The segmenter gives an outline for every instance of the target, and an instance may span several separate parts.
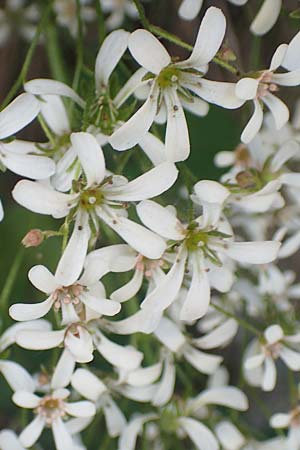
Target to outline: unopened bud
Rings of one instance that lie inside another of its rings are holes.
[[[241,171],[236,175],[236,179],[238,184],[241,188],[249,188],[254,187],[256,183],[254,182],[256,181],[254,175],[249,171]]]
[[[42,231],[38,229],[33,229],[29,231],[22,240],[22,244],[27,248],[32,247],[36,247],[40,245],[43,241],[44,240],[44,236]]]

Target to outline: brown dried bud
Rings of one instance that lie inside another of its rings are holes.
[[[250,188],[255,186],[255,178],[253,174],[249,171],[240,171],[236,176],[236,180],[238,184],[241,188]]]
[[[33,229],[29,231],[22,240],[22,244],[27,248],[32,247],[36,247],[40,245],[43,241],[44,239],[44,235],[42,231],[38,229]]]

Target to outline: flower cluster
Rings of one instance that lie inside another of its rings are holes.
[[[49,448],[41,436],[44,429],[51,429],[56,450],[81,450],[94,448],[91,443],[101,428],[101,446],[120,450],[186,448],[205,450],[300,450],[299,396],[294,375],[300,373],[300,321],[298,303],[300,286],[287,258],[295,257],[300,247],[299,223],[300,157],[299,111],[291,122],[288,106],[276,95],[280,87],[300,86],[300,32],[288,43],[279,45],[268,68],[235,74],[234,81],[212,80],[210,68],[218,59],[226,31],[226,19],[221,9],[212,6],[204,13],[191,54],[184,59],[173,58],[151,28],[132,31],[117,28],[105,37],[96,57],[93,72],[81,66],[84,82],[70,86],[56,79],[36,78],[26,82],[22,92],[0,112],[0,168],[21,176],[11,192],[15,202],[31,212],[52,217],[55,230],[30,229],[22,241],[25,247],[37,247],[47,240],[62,239],[62,248],[53,271],[41,264],[31,267],[27,275],[32,285],[44,294],[41,302],[11,301],[9,315],[16,323],[7,328],[0,339],[0,370],[13,392],[13,404],[32,413],[23,415],[22,426],[0,431],[0,448],[4,450],[31,448]],[[254,107],[253,115],[241,133],[241,142],[234,150],[217,152],[214,165],[225,170],[219,181],[194,178],[185,162],[191,153],[190,130],[186,112],[194,114],[200,123],[212,104],[227,110],[246,109],[249,101]],[[279,413],[273,403],[267,434],[251,432],[252,393],[255,389],[272,393],[288,369],[293,403],[289,413]],[[53,8],[58,26],[68,27],[74,38],[82,34],[82,25],[96,20],[97,14],[91,2],[54,0]],[[107,30],[121,26],[124,14],[137,19],[139,10],[128,1],[100,0],[97,11],[107,14]],[[250,29],[256,34],[264,34],[275,24],[283,2],[265,0]],[[15,346],[45,355],[45,362],[31,375],[21,364],[6,358]],[[46,138],[41,142],[20,140],[14,135],[34,121],[40,124]],[[184,0],[179,14],[188,20],[198,15],[203,1]],[[235,353],[235,377],[229,378],[228,354],[231,348]],[[288,432],[275,436],[272,430],[288,428]],[[236,5],[247,4],[247,0],[229,0]],[[1,205],[1,220],[6,219]],[[129,59],[130,69],[123,67]]]

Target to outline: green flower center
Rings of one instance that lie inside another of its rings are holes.
[[[81,207],[87,211],[91,211],[92,210],[97,206],[101,205],[102,204],[104,200],[104,196],[100,189],[90,189],[82,192],[80,196],[80,200],[79,202]]]
[[[171,65],[172,66],[168,66],[162,70],[159,74],[157,78],[158,86],[162,89],[173,86],[178,82],[180,71],[179,69]]]

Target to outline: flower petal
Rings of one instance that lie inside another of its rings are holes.
[[[75,361],[73,357],[70,352],[66,349],[64,349],[55,368],[51,381],[51,389],[57,389],[64,388],[69,385],[75,366]]]
[[[202,337],[193,340],[194,345],[202,349],[211,349],[219,347],[223,347],[225,343],[228,343],[236,334],[238,330],[238,324],[235,319],[227,319],[224,323],[214,329],[209,333]]]
[[[244,129],[241,136],[241,141],[246,144],[247,144],[256,136],[260,129],[262,125],[263,119],[263,110],[261,105],[259,101],[258,100],[254,100],[254,111],[252,116],[248,123]]]
[[[124,347],[113,342],[107,339],[102,333],[100,337],[100,341],[97,345],[97,348],[104,358],[114,366],[128,370],[133,370],[137,368],[140,364],[143,358],[143,353],[142,353],[131,346]]]
[[[26,448],[31,447],[32,447],[39,438],[45,426],[45,419],[39,415],[35,417],[35,418],[22,432],[19,437],[21,444],[25,446]]]
[[[29,81],[24,84],[24,89],[31,94],[40,96],[43,95],[55,95],[68,97],[72,99],[76,103],[83,108],[85,106],[85,102],[81,99],[75,91],[66,84],[56,80],[49,79],[45,79],[39,78],[41,79],[34,79]]]
[[[34,304],[28,304],[20,303],[12,305],[9,309],[9,313],[12,318],[17,321],[25,321],[38,319],[44,316],[48,313],[51,308],[54,301],[52,297],[50,297],[43,302]]]
[[[93,373],[85,369],[79,368],[74,373],[72,377],[71,381],[73,388],[79,392],[83,396],[92,401],[97,401],[101,396],[107,389],[100,379],[96,377]]]
[[[202,6],[203,0],[183,0],[180,6],[178,13],[181,18],[187,20],[193,20],[198,14],[199,13]]]
[[[0,113],[0,139],[4,139],[14,134],[20,130],[33,121],[38,114],[40,110],[40,105],[37,99],[31,94],[23,93],[15,99],[4,109]]]
[[[57,418],[53,421],[52,426],[52,430],[56,448],[58,450],[74,450],[75,447],[74,442],[65,425],[61,418]]]
[[[235,109],[241,107],[245,101],[245,100],[239,98],[236,94],[236,83],[223,82],[213,81],[202,78],[197,85],[193,85],[185,84],[189,89],[201,98],[210,103],[229,109]]]
[[[87,184],[89,187],[100,184],[104,178],[105,174],[105,161],[104,156],[102,150],[95,137],[89,133],[83,132],[71,133],[71,140],[72,146],[78,157],[84,172],[87,179]]]
[[[228,247],[226,250],[226,255],[235,260],[242,263],[257,264],[263,264],[268,263],[273,261],[277,258],[279,250],[281,243],[276,241],[259,241],[255,242],[237,242],[227,243]]]
[[[170,56],[164,47],[157,38],[147,31],[142,29],[138,29],[131,34],[129,40],[128,46],[130,51],[132,55],[139,64],[150,72],[157,75],[161,72],[161,70],[170,64],[171,60]]]
[[[72,416],[79,417],[90,417],[95,415],[96,411],[95,405],[92,402],[88,401],[77,401],[79,402],[66,403],[65,406],[66,413]]]
[[[24,391],[18,391],[13,394],[13,395],[12,399],[14,403],[22,408],[26,408],[31,409],[35,408],[39,405],[41,398],[34,394],[30,392]]]
[[[0,371],[13,391],[21,391],[34,392],[35,388],[35,384],[34,381],[27,371],[20,365],[12,361],[4,360],[0,360]]]
[[[186,345],[184,348],[184,356],[187,361],[197,370],[201,373],[207,374],[209,375],[213,374],[220,365],[223,359],[221,356],[211,354],[207,354],[201,351],[196,349],[190,345]]]
[[[254,99],[256,97],[259,84],[258,80],[254,78],[250,78],[246,77],[247,78],[243,78],[237,82],[235,92],[237,96],[241,99],[246,100]]]
[[[272,94],[268,93],[266,96],[262,97],[262,100],[267,106],[270,110],[275,121],[276,129],[278,130],[282,128],[288,121],[290,115],[288,107],[286,106],[284,102]]]
[[[36,265],[31,268],[28,273],[28,277],[30,281],[36,288],[45,293],[49,295],[59,287],[59,285],[56,281],[53,274],[44,266],[40,265]]]
[[[207,405],[219,405],[228,407],[236,410],[243,411],[247,410],[249,406],[247,397],[241,390],[235,387],[231,386],[223,386],[204,390],[203,392],[193,399],[190,403],[193,409],[197,409],[202,406]]]
[[[300,40],[300,32],[298,32],[289,43],[288,48],[285,54],[284,61],[283,59],[282,66],[287,69],[291,71],[300,69],[300,56],[299,52]]]
[[[18,332],[16,336],[16,342],[20,347],[32,350],[43,350],[57,347],[63,342],[64,338],[65,330],[55,331],[45,331],[23,330]]]
[[[87,292],[84,292],[80,297],[81,301],[89,308],[98,313],[102,315],[113,316],[117,314],[121,310],[121,306],[119,302],[118,301],[110,300],[103,298],[97,298],[93,295]]]
[[[260,36],[265,34],[273,27],[277,20],[279,16],[281,9],[282,4],[282,0],[264,0],[264,1],[259,11],[251,25],[250,30],[255,34]]]
[[[8,429],[3,429],[0,433],[0,448],[3,450],[24,450],[24,448],[21,444],[18,438],[14,432]]]
[[[202,450],[219,450],[219,445],[216,439],[211,431],[204,425],[200,422],[194,419],[187,417],[179,417],[178,422],[195,445],[197,449]]]
[[[114,291],[111,295],[111,299],[115,301],[116,302],[124,302],[130,299],[135,296],[141,287],[142,286],[143,278],[143,271],[136,269],[134,273],[134,275],[131,280],[120,288]]]

